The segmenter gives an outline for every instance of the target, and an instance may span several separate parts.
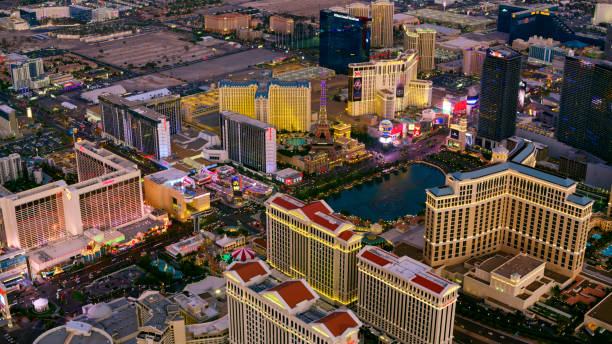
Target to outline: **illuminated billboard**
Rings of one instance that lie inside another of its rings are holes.
[[[413,137],[416,137],[420,135],[421,131],[421,127],[420,125],[416,125],[415,124],[414,129]]]
[[[474,143],[474,138],[472,134],[470,133],[466,133],[465,136],[465,145],[468,146],[472,146]]]
[[[466,102],[467,105],[473,106],[477,104],[479,100],[478,96],[468,96]]]
[[[461,101],[455,104],[454,108],[454,112],[458,112],[465,111],[467,106],[467,101],[463,100],[465,101]]]
[[[393,125],[391,121],[389,120],[384,120],[380,122],[379,126],[379,130],[381,134],[381,136],[389,136],[393,128]]]
[[[444,119],[441,117],[439,117],[434,119],[434,125],[442,125],[444,123]]]
[[[445,114],[450,115],[451,113],[452,104],[447,100],[445,99],[443,102],[443,107],[442,111],[444,115]]]
[[[455,129],[451,129],[450,136],[450,137],[454,139],[458,139],[459,137],[459,131]]]
[[[362,79],[361,77],[357,77],[353,79],[352,88],[352,100],[355,101],[360,101],[362,98]]]
[[[231,179],[232,189],[234,191],[239,191],[242,189],[241,184],[241,178],[238,176],[236,176]]]
[[[402,84],[398,84],[396,88],[396,97],[400,98],[403,97],[404,97],[404,85]]]

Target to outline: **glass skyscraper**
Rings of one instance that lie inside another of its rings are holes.
[[[348,64],[352,63],[365,62],[369,60],[370,40],[370,30],[367,24],[368,19],[361,17],[354,17],[347,14],[328,10],[320,10],[320,24],[319,65],[332,69],[337,73],[342,74],[348,74]]]
[[[612,62],[582,57],[571,57],[567,56],[565,62],[564,73],[561,96],[560,111],[556,133],[558,140],[574,147],[588,151],[610,162],[612,161]]]
[[[489,49],[483,63],[481,83],[480,106],[480,112],[478,122],[478,137],[497,142],[514,135],[515,127],[520,77],[521,61],[521,56],[517,53],[509,49],[501,48],[497,49]]]

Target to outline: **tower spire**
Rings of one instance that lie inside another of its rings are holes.
[[[331,144],[332,140],[331,135],[329,131],[329,126],[327,118],[326,101],[326,86],[325,73],[323,70],[321,77],[321,86],[320,107],[318,119],[317,127],[314,138],[314,142],[318,144]]]

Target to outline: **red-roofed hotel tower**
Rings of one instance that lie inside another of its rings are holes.
[[[451,344],[453,336],[453,326],[455,314],[455,305],[458,295],[459,285],[449,281],[433,273],[431,267],[405,256],[399,257],[373,246],[366,246],[358,253],[358,287],[359,293],[356,307],[358,315],[362,321],[384,332],[389,336],[401,343],[426,343]]]
[[[354,225],[341,219],[333,214],[333,210],[323,201],[315,201],[307,204],[290,196],[278,193],[272,196],[266,202],[267,239],[268,245],[267,251],[269,264],[276,269],[293,278],[306,280],[311,286],[315,290],[328,300],[336,303],[345,305],[354,302],[357,296],[357,285],[356,256],[361,246],[361,236],[353,232]]]

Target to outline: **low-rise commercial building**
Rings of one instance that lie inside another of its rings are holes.
[[[522,253],[513,257],[497,254],[475,265],[473,269],[464,275],[463,284],[463,291],[469,294],[484,299],[487,304],[495,308],[499,308],[512,313],[517,310],[524,311],[530,307],[552,288],[555,283],[553,279],[544,276],[545,268],[545,262]]]
[[[210,209],[210,192],[203,185],[199,185],[183,171],[174,168],[170,168],[165,170],[148,175],[144,177],[144,189],[145,201],[152,206],[156,208],[165,210],[171,218],[181,221],[186,221],[190,219],[193,214]]]

